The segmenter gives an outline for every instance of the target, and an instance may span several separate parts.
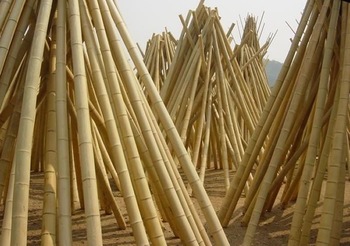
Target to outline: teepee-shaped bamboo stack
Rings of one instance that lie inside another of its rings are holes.
[[[342,1],[309,1],[307,3],[287,57],[278,79],[257,126],[252,136],[220,210],[219,217],[223,226],[227,226],[251,171],[257,162],[258,167],[256,171],[249,191],[245,199],[245,212],[242,223],[248,225],[244,245],[251,245],[261,214],[271,209],[275,201],[280,188],[284,187],[281,200],[282,206],[287,206],[289,201],[296,200],[288,245],[307,245],[316,207],[321,206],[321,218],[317,227],[318,231],[316,245],[337,245],[341,236],[346,169],[349,169],[349,107],[350,65],[350,5]]]
[[[261,26],[257,26],[258,19],[252,16],[253,15],[248,15],[245,22],[241,43],[235,47],[234,54],[241,68],[243,76],[250,89],[254,99],[255,105],[261,113],[263,108],[264,107],[271,92],[268,83],[267,75],[265,70],[263,58],[267,52],[268,48],[271,43],[273,39],[273,35],[270,35],[265,43],[260,47],[259,38],[259,33],[263,30],[260,30]],[[263,18],[262,17],[259,23],[261,24]]]
[[[249,138],[254,129],[269,92],[266,76],[260,64],[262,62],[261,53],[257,54],[258,50],[254,51],[254,47],[248,48],[249,44],[245,45],[243,49],[239,49],[243,54],[245,50],[249,50],[249,56],[240,55],[250,59],[241,62],[246,69],[244,73],[236,58],[237,54],[232,51],[229,35],[232,29],[225,33],[220,22],[220,18],[216,9],[210,9],[202,4],[194,11],[190,11],[186,19],[180,16],[183,26],[183,30],[178,41],[174,57],[160,92],[165,104],[186,147],[191,154],[193,163],[200,171],[200,179],[204,180],[206,167],[211,167],[223,169],[225,177],[225,186],[229,187],[229,170],[237,166],[240,161]],[[251,37],[258,34],[252,30]],[[246,72],[255,74],[248,76]]]
[[[31,170],[42,170],[46,175],[43,183],[44,197],[41,240],[43,245],[72,245],[71,213],[72,196],[79,196],[80,207],[84,209],[86,217],[88,245],[103,245],[100,216],[100,208],[113,211],[120,228],[125,228],[126,224],[111,191],[109,177],[113,177],[115,184],[120,187],[126,207],[129,221],[137,245],[166,245],[161,219],[168,221],[174,233],[185,244],[211,245],[210,236],[218,246],[229,244],[206,193],[171,119],[139,53],[129,35],[115,3],[111,0],[98,0],[40,1],[31,0],[27,1],[0,1],[0,119],[1,123],[0,140],[0,194],[5,207],[3,223],[1,229],[1,245],[27,245],[28,203]],[[174,155],[180,163],[190,183],[207,223],[206,231],[188,194],[175,165]],[[152,112],[141,87],[124,53],[127,48],[151,102]],[[171,154],[156,119],[160,122],[175,155]]]
[[[162,34],[154,34],[150,40],[148,40],[145,51],[144,57],[144,61],[151,76],[155,84],[158,91],[159,91],[163,85],[167,75],[170,65],[172,62],[174,55],[177,43],[175,38],[169,31],[165,30]]]

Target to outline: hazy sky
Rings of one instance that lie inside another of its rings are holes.
[[[268,51],[266,58],[283,62],[290,47],[290,39],[294,37],[292,30],[287,26],[286,22],[295,30],[301,17],[306,1],[307,0],[296,0],[292,1],[282,0],[247,1],[237,0],[206,0],[205,5],[212,8],[217,7],[220,16],[222,17],[221,22],[225,31],[227,31],[233,22],[236,24],[233,33],[235,38],[238,43],[240,43],[238,26],[241,31],[242,27],[240,23],[240,17],[244,23],[244,19],[248,14],[252,14],[260,19],[264,13],[263,19],[264,27],[260,42],[261,44],[265,43],[266,39],[269,34],[278,32]],[[179,17],[181,13],[185,18],[189,10],[194,10],[198,4],[199,0],[146,0],[116,0],[119,8],[131,35],[135,42],[139,43],[143,50],[146,43],[151,37],[153,33],[157,34],[163,32],[166,28],[178,39],[182,26]]]

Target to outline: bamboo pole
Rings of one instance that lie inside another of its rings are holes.
[[[44,133],[46,137],[45,139],[44,162],[43,164],[44,168],[44,177],[45,181],[44,186],[44,202],[43,207],[41,241],[42,245],[54,245],[56,242],[56,218],[57,188],[56,175],[57,171],[56,134],[56,112],[55,107],[56,95],[55,91],[56,83],[56,76],[55,72],[56,66],[56,33],[55,20],[53,28],[54,33],[52,39],[51,46],[49,76],[47,80],[47,89],[46,104],[44,117],[46,118],[45,123],[46,121]]]
[[[57,241],[59,245],[65,245],[69,246],[72,245],[72,226],[71,217],[72,211],[71,206],[72,202],[71,195],[72,197],[71,186],[71,176],[70,165],[72,164],[69,152],[70,145],[69,144],[69,139],[68,116],[67,108],[66,61],[66,33],[67,29],[66,22],[66,7],[63,1],[59,1],[57,7],[57,48],[56,89],[55,87],[56,95],[56,112],[57,116],[56,119],[57,133],[56,137],[57,153],[58,158],[57,159],[58,181],[57,193],[58,199],[57,209],[58,219],[58,236]]]
[[[79,148],[81,163],[85,163],[81,167],[83,186],[85,210],[87,225],[87,229],[88,245],[102,245],[102,237],[101,226],[97,193],[96,177],[94,165],[93,151],[91,131],[87,94],[87,84],[84,63],[82,40],[81,33],[80,15],[79,2],[74,0],[69,2],[70,6],[69,11],[69,21],[70,29],[77,32],[71,32],[71,46],[73,62],[74,76],[74,84],[76,95],[77,120],[79,135]]]
[[[36,45],[32,47],[29,59],[29,67],[27,71],[26,79],[23,98],[23,103],[15,152],[16,160],[14,192],[13,199],[12,224],[11,244],[18,245],[26,245],[27,231],[29,189],[30,169],[30,151],[32,144],[33,131],[35,118],[35,109],[36,97],[38,89],[41,62],[41,58],[43,53],[50,11],[52,3],[51,1],[42,1],[40,7],[38,17],[37,25],[33,39],[33,41]]]

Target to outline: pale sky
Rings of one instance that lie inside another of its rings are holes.
[[[294,32],[287,26],[286,21],[295,31],[296,29],[307,0],[295,0],[291,1],[281,0],[248,1],[236,0],[206,0],[204,4],[209,7],[217,7],[221,20],[221,24],[226,32],[233,22],[236,24],[233,33],[235,40],[240,44],[239,32],[242,31],[241,18],[244,25],[244,19],[249,13],[261,19],[263,12],[264,14],[262,22],[265,26],[261,37],[260,44],[265,43],[268,35],[277,31],[277,34],[269,48],[266,58],[283,62],[290,47],[290,39],[294,37]],[[179,17],[180,13],[185,18],[189,10],[193,10],[197,7],[199,0],[137,0],[116,0],[127,27],[134,41],[137,42],[144,50],[146,42],[151,38],[153,33],[159,34],[167,28],[177,39],[180,35],[182,27]]]

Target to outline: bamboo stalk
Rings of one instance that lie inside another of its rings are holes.
[[[12,224],[12,221],[11,214],[12,216],[14,186],[15,166],[15,162],[13,162],[13,164],[11,168],[11,171],[9,181],[9,186],[6,199],[6,208],[4,214],[1,233],[0,240],[1,245],[11,245]]]
[[[23,98],[23,104],[19,126],[19,129],[15,151],[16,160],[15,179],[13,200],[12,225],[11,244],[18,245],[26,245],[27,231],[28,208],[30,169],[30,150],[32,146],[32,141],[35,117],[35,109],[36,97],[38,89],[41,62],[41,58],[43,53],[49,16],[52,3],[51,1],[43,1],[41,3],[38,15],[38,19],[33,40],[36,45],[32,47],[28,65]]]
[[[52,38],[50,60],[49,77],[47,81],[48,84],[46,101],[45,114],[46,122],[44,131],[46,136],[45,141],[44,160],[44,177],[45,181],[44,186],[44,202],[43,207],[41,241],[42,245],[54,245],[56,242],[56,218],[57,188],[56,175],[57,171],[56,134],[56,112],[55,107],[56,95],[55,91],[56,83],[56,76],[55,72],[56,62],[56,37],[54,33]],[[52,31],[56,31],[55,23]]]
[[[85,72],[81,31],[79,3],[73,0],[74,1],[69,1],[70,6],[69,11],[69,21],[70,29],[77,32],[71,32],[71,46],[73,62],[74,76],[74,84],[76,95],[77,120],[79,135],[79,150],[81,163],[85,163],[81,167],[83,186],[85,210],[87,225],[87,229],[88,245],[102,245],[102,236],[97,191],[96,178],[94,165],[92,141],[87,94],[87,84]]]
[[[57,159],[58,181],[57,193],[58,199],[57,211],[58,217],[58,236],[57,240],[59,245],[65,245],[69,246],[72,245],[72,226],[71,217],[72,211],[71,206],[73,199],[71,199],[72,195],[71,188],[71,177],[70,164],[72,164],[69,152],[69,131],[68,124],[67,99],[66,62],[66,33],[67,29],[66,22],[66,7],[62,1],[59,1],[57,7],[57,51],[56,84],[56,110],[57,118],[56,116],[57,136],[56,142],[57,148]]]

